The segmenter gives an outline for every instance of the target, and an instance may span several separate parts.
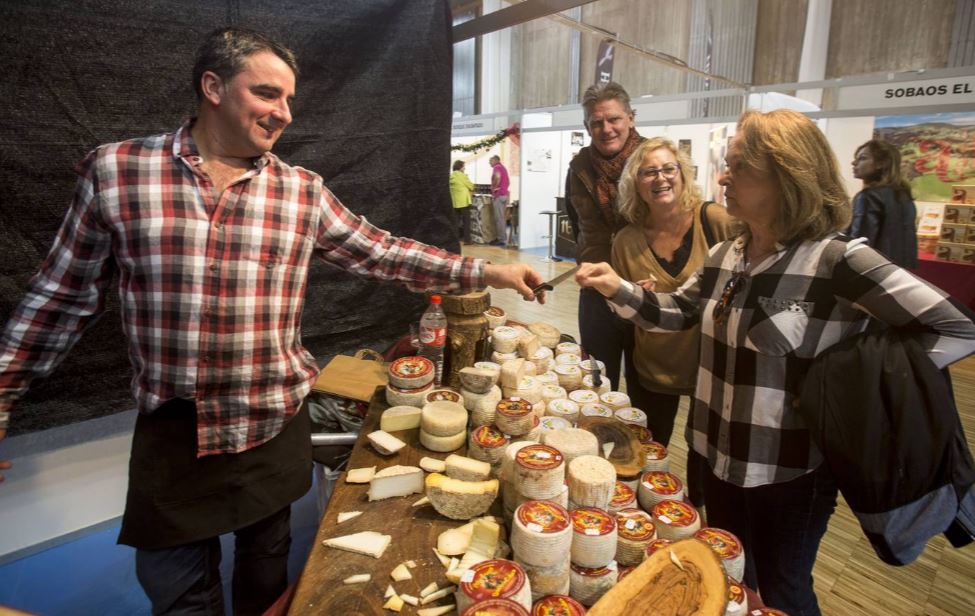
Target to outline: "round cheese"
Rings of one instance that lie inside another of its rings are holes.
[[[580,416],[588,416],[614,418],[614,411],[602,403],[590,403],[581,405],[580,412]]]
[[[585,455],[599,455],[599,442],[596,436],[588,431],[576,428],[569,428],[542,433],[542,443],[551,446],[560,451],[568,463],[578,457]]]
[[[493,351],[491,355],[491,363],[495,363],[502,366],[505,362],[513,360],[518,359],[517,352],[510,352],[504,353],[497,351]]]
[[[617,480],[614,488],[614,492],[607,511],[613,515],[624,509],[633,508],[637,507],[636,493],[631,487],[621,481]]]
[[[530,612],[516,602],[508,599],[488,599],[470,605],[468,608],[460,612],[460,616],[530,616]]]
[[[419,439],[422,446],[431,451],[438,452],[451,452],[461,447],[465,442],[467,435],[466,430],[463,430],[454,435],[446,436],[438,436],[429,434],[421,427],[419,434]]]
[[[504,362],[501,367],[500,384],[503,390],[517,388],[520,384],[522,379],[526,376],[526,362],[522,357]]]
[[[614,516],[601,509],[586,507],[581,507],[570,511],[573,523],[573,537],[571,549],[571,562],[576,565],[588,568],[597,568],[607,566],[615,559],[617,548],[617,524]]]
[[[600,395],[610,391],[611,383],[609,379],[605,375],[601,376],[601,382],[599,386],[595,386],[592,374],[584,372],[582,377],[581,388],[587,390],[592,391]]]
[[[501,308],[496,306],[492,306],[482,313],[487,320],[489,329],[494,329],[505,325],[507,317],[506,312]]]
[[[563,342],[558,344],[555,348],[556,354],[568,354],[581,355],[581,347],[579,344],[571,342]]]
[[[579,414],[579,404],[570,399],[556,399],[549,402],[546,406],[546,415],[561,418],[573,424],[578,420]],[[577,393],[578,390],[570,393]]]
[[[537,566],[550,567],[567,560],[571,551],[572,531],[570,516],[564,508],[550,501],[526,501],[517,507],[512,521],[511,538],[512,549],[517,557],[524,562]]]
[[[416,389],[430,384],[434,378],[434,365],[428,358],[416,356],[398,358],[391,362],[387,370],[390,385],[402,389]]]
[[[448,477],[439,473],[430,473],[424,481],[426,490],[426,494],[431,504],[439,514],[454,520],[466,520],[485,514],[497,498],[500,483],[495,479],[483,481],[465,481]]]
[[[586,607],[592,606],[617,583],[618,577],[617,563],[613,562],[608,566],[594,569],[581,567],[574,565],[570,565],[570,596]]]
[[[639,565],[645,558],[647,546],[656,539],[656,530],[653,520],[650,515],[636,508],[626,508],[616,513],[616,520],[618,528],[618,539],[616,549],[616,560],[622,565]]]
[[[574,458],[568,465],[567,478],[569,489],[569,499],[579,507],[595,507],[605,511],[609,507],[609,503],[614,493],[616,478],[616,471],[612,463],[602,457],[591,455],[583,455]]]
[[[628,422],[627,428],[636,435],[641,444],[647,444],[653,441],[651,431],[645,426],[629,423]]]
[[[606,368],[605,363],[598,359],[588,358],[589,359],[582,360],[579,364],[580,369],[588,373],[592,373],[592,362],[595,361],[597,368],[604,377],[606,373]]]
[[[528,325],[529,331],[538,336],[540,345],[554,349],[559,342],[561,337],[561,332],[556,328],[547,324],[539,322],[535,322]]]
[[[654,505],[665,500],[682,500],[684,496],[683,484],[677,476],[669,472],[663,471],[647,471],[642,477],[638,489],[638,501],[642,509],[650,513]]]
[[[499,464],[509,443],[509,438],[492,425],[483,425],[471,431],[468,446],[468,456],[474,459],[490,463],[493,466]]]
[[[653,540],[646,545],[645,552],[645,556],[644,560],[650,557],[657,551],[671,545],[673,541],[665,539],[658,538]]]
[[[540,423],[540,430],[544,432],[561,429],[570,428],[572,427],[571,422],[561,417],[553,416],[546,416],[541,418]]]
[[[425,405],[425,395],[435,388],[432,382],[425,386],[415,389],[403,389],[390,385],[386,385],[386,395],[387,403],[391,406],[412,406],[420,408]]]
[[[497,386],[493,386],[488,392],[480,394],[473,393],[464,389],[460,390],[465,402],[465,406],[471,413],[471,422],[473,426],[492,425],[495,420],[496,406],[502,397],[501,389]]]
[[[486,370],[491,373],[494,380],[494,384],[497,385],[500,377],[500,364],[489,361],[483,361],[479,362],[475,362],[473,367],[482,370]]]
[[[708,544],[718,557],[726,573],[732,578],[739,580],[743,579],[745,563],[745,554],[741,542],[734,534],[722,529],[711,527],[705,527],[698,530],[693,537]]]
[[[728,604],[725,612],[725,616],[745,616],[748,612],[748,605],[747,594],[740,582],[729,576],[728,578],[729,598]]]
[[[555,359],[556,365],[570,365],[577,366],[581,363],[581,358],[578,354],[570,353],[563,353],[555,355]]]
[[[630,407],[630,397],[625,393],[615,391],[611,391],[599,395],[599,401],[615,411],[624,408]]]
[[[448,388],[435,388],[424,396],[425,404],[433,402],[446,401],[464,406],[464,398],[460,393]]]
[[[568,399],[580,406],[586,404],[599,403],[599,395],[592,391],[584,389],[580,389],[570,392],[568,395]]]
[[[547,386],[553,386],[558,387],[558,378],[557,374],[550,370],[546,370],[537,374],[535,378],[537,382],[541,384],[543,388]]]
[[[556,399],[567,399],[567,393],[565,389],[557,384],[557,374],[555,384],[543,385],[541,393],[543,401],[547,404]],[[546,374],[555,374],[553,371]]]
[[[551,566],[536,566],[524,562],[515,555],[514,560],[523,568],[530,582],[533,600],[537,601],[549,595],[556,595],[569,593],[569,563],[568,559]]]
[[[569,570],[566,566],[566,572],[565,593],[555,594],[550,594],[539,599],[533,606],[532,616],[584,616],[587,609],[574,599],[567,595],[569,591]]]
[[[656,504],[650,512],[659,537],[675,541],[693,536],[701,527],[700,517],[694,507],[680,500],[664,500]]]
[[[468,412],[460,403],[448,401],[437,401],[427,403],[422,407],[420,428],[430,436],[452,436],[466,430],[468,419]]]
[[[461,388],[468,391],[476,393],[487,393],[497,382],[498,374],[486,369],[473,367],[465,367],[458,372],[458,376],[461,384]]]
[[[491,559],[474,564],[462,574],[461,581],[455,594],[458,611],[463,611],[473,604],[490,599],[507,599],[516,603],[526,610],[531,610],[531,590],[529,581],[522,567],[511,560]]]
[[[529,498],[538,499],[551,499],[556,497],[561,493],[565,480],[565,469],[564,458],[560,452],[552,447],[540,444],[532,444],[517,451],[514,464],[513,483],[517,492]]]
[[[643,444],[643,448],[646,455],[643,470],[646,471],[669,471],[669,454],[667,448],[659,442],[652,441],[649,443]]]
[[[582,380],[582,374],[577,365],[557,364],[553,370],[557,374],[560,386],[570,392],[580,388]]]
[[[502,390],[505,397],[518,397],[527,400],[533,404],[542,402],[542,397],[541,392],[542,386],[537,382],[536,377],[530,376],[526,376],[521,379],[517,388]]]
[[[500,430],[506,434],[514,436],[521,436],[529,433],[534,426],[534,420],[537,419],[533,411],[533,403],[514,396],[514,398],[502,399],[496,405],[495,423]]]
[[[506,448],[501,461],[501,466],[499,470],[499,478],[504,481],[512,484],[513,488],[515,460],[515,458],[518,452],[523,448],[532,445],[532,441],[525,441],[511,442]],[[516,505],[512,500],[512,510]]]
[[[646,428],[647,423],[647,416],[645,412],[639,409],[632,407],[625,407],[615,411],[615,417],[627,425],[635,425]]]
[[[504,326],[500,326],[493,329],[492,334],[492,346],[495,352],[502,353],[514,353],[517,357],[517,341],[521,334],[519,330],[512,327]]]

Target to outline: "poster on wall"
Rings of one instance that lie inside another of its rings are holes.
[[[905,174],[911,185],[915,200],[947,202],[951,199],[951,185],[975,183],[975,113],[962,112],[888,116],[876,116],[873,137],[895,145],[900,149]]]
[[[725,167],[725,157],[731,136],[728,124],[714,127],[710,132],[708,156],[708,173],[705,198],[718,202],[723,202],[722,189],[718,182]]]

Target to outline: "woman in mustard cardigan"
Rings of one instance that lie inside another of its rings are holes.
[[[467,244],[471,243],[470,224],[470,209],[474,189],[474,185],[464,171],[465,163],[461,160],[456,160],[453,164],[449,182],[456,223],[461,230],[461,236],[463,243]]]

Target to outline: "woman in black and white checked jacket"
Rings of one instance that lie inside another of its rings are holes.
[[[768,113],[748,112],[741,117],[726,157],[728,169],[721,179],[729,213],[744,224],[741,236],[713,247],[702,270],[672,294],[654,294],[618,277],[607,264],[582,264],[576,278],[581,286],[596,288],[619,314],[652,331],[677,331],[701,323],[700,363],[691,418],[693,449],[707,458],[711,471],[704,486],[709,525],[728,529],[740,537],[748,554],[744,582],[759,591],[765,603],[796,616],[819,613],[811,575],[819,544],[835,505],[837,489],[794,406],[805,369],[818,354],[840,340],[863,331],[870,315],[894,327],[913,329],[939,368],[975,352],[975,326],[964,308],[941,291],[897,267],[863,242],[837,234],[850,222],[850,203],[839,175],[837,162],[822,132],[804,116],[784,109]]]

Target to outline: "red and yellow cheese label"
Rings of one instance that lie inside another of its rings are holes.
[[[533,411],[533,404],[526,400],[521,398],[506,398],[498,402],[496,408],[497,412],[509,417],[516,418],[525,416]]]
[[[657,551],[673,543],[671,540],[665,539],[656,539],[647,544],[645,552],[647,557],[651,556],[653,554]]]
[[[655,519],[672,526],[685,527],[691,525],[698,520],[698,515],[696,511],[693,507],[682,501],[670,500],[663,500],[652,507],[652,514]]]
[[[519,521],[527,527],[541,533],[555,533],[560,532],[568,528],[571,522],[568,512],[558,504],[550,501],[527,501],[516,509],[516,515]]]
[[[490,449],[503,446],[507,444],[509,439],[505,434],[493,426],[487,425],[478,428],[471,434],[472,441],[481,447]]]
[[[601,578],[611,574],[617,569],[609,567],[589,568],[581,567],[575,564],[570,564],[571,569],[576,573],[585,577]]]
[[[581,507],[571,511],[574,532],[584,535],[595,536],[602,536],[610,533],[615,529],[616,525],[614,518],[601,509],[586,507]]]
[[[460,403],[461,399],[460,395],[456,392],[440,389],[442,390],[435,390],[426,395],[425,399],[427,403],[439,401],[447,401],[456,403]]]
[[[745,600],[745,591],[741,584],[732,577],[727,576],[729,592],[729,603],[735,603],[739,605],[743,605]]]
[[[480,601],[472,605],[465,609],[461,616],[529,616],[529,612],[522,606],[518,603],[509,599],[489,599],[484,601]]]
[[[614,493],[610,502],[610,507],[614,509],[622,509],[631,506],[635,501],[635,494],[632,488],[620,481],[616,481],[614,488]]]
[[[658,442],[652,441],[651,442],[642,444],[647,459],[656,460],[664,460],[668,455],[667,447]],[[634,424],[627,424],[631,426]]]
[[[463,593],[475,601],[489,599],[514,597],[523,588],[526,578],[524,572],[517,564],[511,561],[499,559],[494,559],[478,563],[470,568],[471,573],[465,576],[471,580],[459,584]]]
[[[683,488],[682,483],[676,475],[665,471],[649,471],[643,474],[642,481],[643,485],[648,489],[657,494],[664,495],[673,495],[682,492]]]
[[[631,541],[651,541],[655,536],[656,531],[651,517],[641,510],[634,508],[628,508],[617,512],[616,517],[619,537]]]
[[[522,448],[516,454],[516,460],[517,464],[528,469],[537,470],[549,470],[557,467],[563,463],[563,456],[558,450],[548,445],[534,444]],[[538,417],[534,417],[536,425],[538,421]]]
[[[423,357],[411,356],[409,357],[403,357],[393,361],[389,368],[391,374],[401,377],[419,377],[432,373],[434,367],[432,361]]]
[[[722,529],[710,527],[706,527],[697,531],[694,536],[708,544],[715,553],[723,560],[733,559],[739,557],[742,553],[742,549],[741,544],[737,537],[731,533]]]
[[[499,307],[495,306],[491,306],[484,312],[492,316],[501,317],[505,316],[504,310]]]
[[[565,595],[547,595],[536,602],[533,607],[532,612],[532,616],[584,616],[586,613],[586,609],[574,599]]]
[[[650,430],[644,426],[637,424],[631,424],[629,423],[625,425],[636,435],[640,443],[645,445],[652,442],[652,434]]]

